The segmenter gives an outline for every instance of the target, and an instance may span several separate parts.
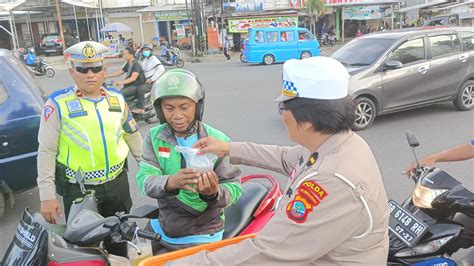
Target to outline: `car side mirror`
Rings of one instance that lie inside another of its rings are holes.
[[[383,70],[390,70],[399,69],[403,67],[403,63],[399,62],[401,61],[390,60],[388,61],[386,61],[383,65]]]

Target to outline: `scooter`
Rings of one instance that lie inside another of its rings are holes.
[[[156,115],[153,105],[151,101],[151,86],[148,86],[146,91],[145,92],[145,112],[142,114],[132,113],[133,118],[137,121],[144,121],[149,124],[158,123],[159,121]],[[134,95],[129,97],[125,98],[125,100],[130,110],[138,108],[139,101],[137,95]],[[113,83],[114,82],[111,81],[104,83],[105,88],[106,87],[113,87]]]
[[[48,224],[39,213],[32,214],[26,209],[19,224],[16,235],[5,255],[2,265],[59,265],[70,263],[66,265],[128,265],[129,261],[121,257],[108,254],[97,244],[110,237],[114,243],[126,243],[141,252],[131,241],[135,234],[139,237],[161,242],[161,235],[139,229],[134,222],[127,221],[131,218],[157,218],[158,210],[152,206],[143,206],[132,211],[132,214],[118,213],[114,216],[105,218],[97,214],[97,206],[94,191],[87,191],[82,184],[81,188],[84,194],[84,198],[75,200],[70,212],[67,225],[61,226]],[[274,216],[276,206],[282,194],[278,183],[273,176],[265,175],[251,175],[241,178],[243,193],[240,199],[233,205],[225,209],[226,216],[224,238],[231,238],[237,236],[251,237],[255,233],[261,230],[266,223]],[[75,177],[79,185],[83,183],[82,174],[79,170]]]
[[[29,70],[37,76],[42,76],[53,77],[55,76],[55,72],[54,68],[50,66],[46,63],[44,59],[40,58],[38,63],[40,64],[37,66],[28,66],[27,64],[27,69]]]
[[[184,67],[184,61],[181,57],[179,48],[175,47],[170,47],[168,50],[169,55],[170,53],[170,57],[169,62],[166,56],[161,55],[157,56],[160,61],[161,61],[163,65],[168,66],[177,66],[175,67],[180,68]]]
[[[390,246],[389,250],[388,265],[408,264],[413,265],[473,265],[464,263],[474,263],[474,253],[456,263],[450,256],[461,248],[455,244],[463,234],[463,226],[453,220],[455,214],[461,213],[474,218],[474,194],[447,172],[441,169],[421,167],[417,161],[417,166],[410,176],[416,184],[412,196],[406,199],[404,203],[400,205],[394,201],[389,201],[390,220],[389,225]],[[416,159],[415,147],[420,146],[413,132],[407,132],[407,141],[412,148]]]
[[[81,170],[76,173],[75,178],[84,196],[74,201],[69,214],[67,224],[63,225],[48,224],[39,213],[31,213],[27,208],[23,213],[14,238],[4,256],[2,265],[92,265],[96,266],[115,265],[130,265],[130,261],[123,257],[107,254],[100,244],[105,240],[110,238],[113,243],[126,243],[135,249],[138,255],[145,252],[130,241],[136,237],[159,241],[161,237],[155,233],[146,231],[138,228],[135,222],[128,221],[132,218],[147,218],[157,216],[157,208],[139,208],[136,214],[127,214],[120,212],[113,216],[105,218],[98,214],[97,203],[94,190],[86,190],[84,186],[84,180]]]
[[[337,41],[336,37],[334,33],[323,33],[321,36],[321,38],[320,42],[324,45],[329,45],[333,46]]]

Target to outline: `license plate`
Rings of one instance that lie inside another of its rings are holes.
[[[428,225],[423,222],[413,215],[413,214],[406,210],[394,201],[392,199],[388,202],[390,214],[389,227],[390,231],[410,247],[416,244],[420,239],[428,230]]]
[[[44,50],[47,52],[56,52],[56,50]]]

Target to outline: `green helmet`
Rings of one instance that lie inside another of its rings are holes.
[[[165,119],[161,107],[161,99],[165,98],[180,97],[186,97],[196,102],[196,115],[195,113],[196,120],[201,120],[203,115],[205,94],[202,86],[195,74],[187,70],[181,69],[174,69],[166,72],[155,82],[152,88],[151,97],[157,116],[161,121],[165,121]]]

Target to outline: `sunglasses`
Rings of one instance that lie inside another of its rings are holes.
[[[86,74],[90,71],[89,70],[96,74],[97,73],[101,72],[103,70],[103,66],[89,67],[78,67],[76,66],[75,68],[77,72],[84,74]]]

